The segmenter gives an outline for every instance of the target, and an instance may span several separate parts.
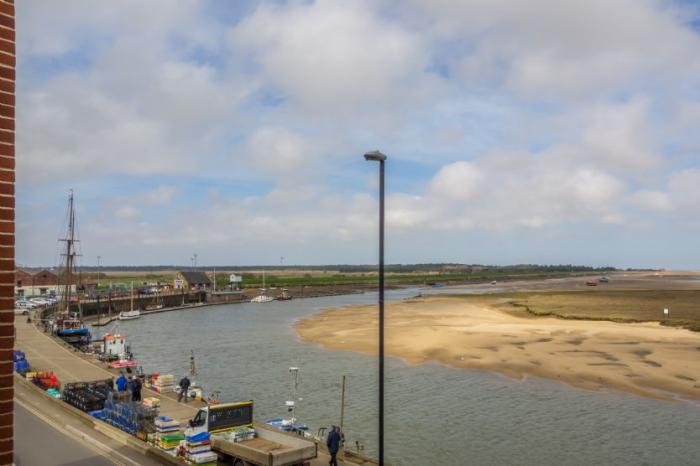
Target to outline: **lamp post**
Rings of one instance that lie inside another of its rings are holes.
[[[379,404],[378,429],[378,460],[380,466],[384,466],[384,358],[384,258],[384,189],[385,167],[386,156],[378,151],[371,151],[364,154],[364,158],[368,161],[375,161],[379,162],[379,269],[379,289],[378,293],[379,321]]]

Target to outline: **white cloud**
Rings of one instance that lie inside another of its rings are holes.
[[[641,208],[647,210],[661,212],[667,212],[673,209],[672,202],[668,193],[660,191],[646,190],[642,190],[632,194],[632,201]]]
[[[427,64],[427,52],[419,36],[402,28],[400,24],[383,19],[373,11],[373,3],[364,1],[345,3],[326,0],[311,2],[291,2],[286,4],[264,5],[230,31],[230,44],[238,53],[247,55],[260,70],[258,78],[301,107],[328,115],[338,115],[359,113],[369,115],[369,110],[396,102],[408,97],[403,91],[406,83],[415,83]]]
[[[641,85],[644,79],[666,84],[679,76],[692,77],[700,68],[700,59],[696,51],[700,46],[700,39],[686,24],[688,15],[676,5],[648,0],[593,0],[584,2],[553,0],[539,0],[515,3],[507,0],[472,0],[461,2],[446,0],[412,0],[422,14],[421,22],[429,22],[435,35],[445,41],[455,41],[466,45],[463,58],[454,60],[454,65],[469,79],[496,79],[512,90],[530,97],[557,96],[582,96]]]
[[[478,168],[471,163],[462,161],[453,163],[442,167],[430,182],[429,189],[438,198],[443,197],[447,200],[454,201],[470,201],[479,191],[481,178],[481,174]]]
[[[247,144],[235,158],[249,163],[264,177],[270,176],[278,177],[281,182],[288,181],[288,177],[304,172],[308,173],[309,169],[313,168],[319,155],[320,148],[313,144],[301,135],[282,127],[263,127],[256,130],[251,136]],[[294,183],[298,183],[298,179],[294,178]]]
[[[118,207],[114,210],[114,214],[116,218],[129,222],[133,222],[141,219],[141,214],[140,210],[133,206],[127,205],[123,205]]]
[[[150,205],[161,206],[169,205],[172,201],[177,193],[177,189],[173,186],[159,186],[159,187],[141,194],[137,196],[143,198],[143,202]]]

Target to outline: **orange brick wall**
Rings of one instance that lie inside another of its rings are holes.
[[[0,465],[9,465],[13,463],[13,377],[12,351],[14,344],[14,305],[15,239],[14,235],[15,205],[15,69],[16,60],[15,51],[15,13],[14,0],[0,0]]]

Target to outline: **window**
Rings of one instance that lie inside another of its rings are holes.
[[[195,417],[191,422],[191,426],[193,427],[197,427],[202,426],[205,424],[207,415],[205,410],[200,410]]]

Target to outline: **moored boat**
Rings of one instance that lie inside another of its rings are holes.
[[[260,289],[261,293],[257,296],[252,299],[251,298],[251,303],[268,303],[274,301],[273,297],[267,295],[267,289],[265,286],[265,273],[263,270],[262,281],[263,287]]]

